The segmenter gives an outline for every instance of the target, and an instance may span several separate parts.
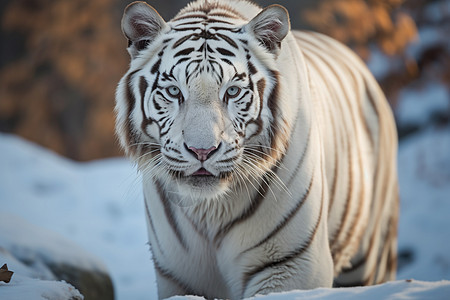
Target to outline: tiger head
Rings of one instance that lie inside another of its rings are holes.
[[[141,171],[160,183],[168,185],[175,192],[193,199],[207,199],[218,198],[241,185],[243,181],[250,180],[270,171],[281,158],[285,150],[289,129],[282,104],[280,88],[282,74],[278,72],[277,61],[283,40],[289,32],[289,20],[287,12],[282,6],[272,5],[261,11],[255,5],[242,1],[240,11],[218,1],[214,2],[199,1],[188,6],[170,21],[166,23],[155,10],[144,2],[134,2],[125,9],[121,28],[128,41],[128,51],[131,57],[130,69],[120,82],[116,93],[116,130],[122,146],[128,155],[136,161]]]

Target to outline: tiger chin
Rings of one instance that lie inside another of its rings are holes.
[[[126,7],[122,20],[122,30],[127,40],[131,60],[129,69],[119,82],[116,94],[116,133],[126,154],[136,163],[142,177],[148,234],[156,274],[159,298],[181,295],[196,295],[208,298],[239,299],[273,292],[323,287],[369,285],[395,279],[397,255],[398,188],[396,166],[397,138],[392,113],[380,88],[361,60],[349,49],[335,40],[317,33],[291,30],[288,12],[281,5],[272,5],[263,9],[248,1],[199,0],[188,5],[167,22],[146,2],[135,2]]]

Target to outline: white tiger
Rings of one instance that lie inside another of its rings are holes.
[[[137,165],[142,174],[149,238],[156,272],[159,298],[188,294],[214,298],[237,299],[271,292],[322,287],[376,284],[394,278],[396,269],[396,252],[398,201],[396,166],[397,139],[392,113],[379,87],[360,59],[343,45],[323,35],[290,30],[288,13],[282,6],[273,5],[263,9],[247,1],[214,1],[200,0],[188,5],[169,22],[165,22],[154,9],[144,2],[134,2],[125,9],[121,27],[129,42],[130,68],[120,82],[116,94],[116,130],[122,146]]]

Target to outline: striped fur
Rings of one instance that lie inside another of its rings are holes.
[[[276,5],[263,10],[247,1],[212,1],[200,0],[189,5],[167,23],[153,9],[141,1],[127,6],[122,23],[123,32],[129,41],[130,68],[119,83],[116,96],[116,132],[125,151],[137,164],[142,174],[148,229],[160,298],[183,294],[201,295],[210,298],[238,299],[261,293],[321,287],[367,285],[393,279],[395,275],[398,202],[396,166],[396,132],[391,111],[379,87],[360,59],[343,45],[323,35],[289,30],[289,19],[285,9]]]

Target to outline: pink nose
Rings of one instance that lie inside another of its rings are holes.
[[[213,152],[218,148],[214,146],[208,149],[198,149],[194,147],[186,147],[197,156],[198,157],[196,158],[202,162],[207,160],[212,153]]]

